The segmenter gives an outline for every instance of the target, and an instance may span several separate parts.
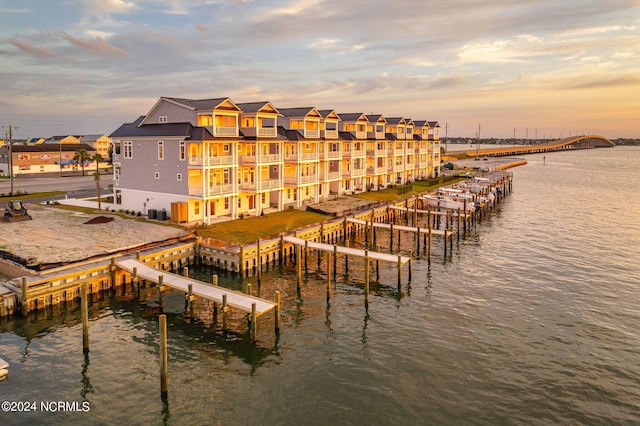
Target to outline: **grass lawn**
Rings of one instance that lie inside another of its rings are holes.
[[[7,194],[0,194],[0,202],[6,201],[19,200],[25,200],[35,198],[47,197],[65,194],[67,192],[61,191],[52,191],[48,192],[41,192],[35,193],[25,194],[10,196]]]
[[[321,214],[293,209],[269,214],[265,216],[257,217],[253,217],[226,222],[219,223],[211,228],[198,230],[198,235],[228,242],[234,244],[243,244],[251,242],[255,242],[258,238],[263,238],[277,235],[283,232],[292,231],[303,226],[324,221],[330,217]]]
[[[116,215],[124,219],[127,219],[139,221],[147,221],[147,216],[142,216],[130,215],[120,212],[112,211],[106,212],[103,210],[99,210],[96,208],[76,206],[70,205],[58,204],[55,204],[48,206],[51,207],[69,211],[80,212],[87,214],[99,214]],[[176,228],[183,229],[183,227],[179,225],[167,222],[153,221],[148,222],[158,225],[165,226],[171,226]]]
[[[456,178],[458,179],[444,180],[433,179],[429,181],[416,181],[411,184],[412,190],[401,194],[398,194],[397,188],[384,189],[379,191],[363,192],[365,193],[354,194],[353,197],[363,199],[374,201],[396,201],[412,197],[418,194],[435,190],[442,186],[449,185],[466,180],[466,178]]]

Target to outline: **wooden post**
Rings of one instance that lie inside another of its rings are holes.
[[[183,273],[184,277],[188,278],[189,276],[189,268],[185,266],[183,269]]]
[[[343,220],[343,238],[345,242],[347,239],[347,220],[346,215]]]
[[[318,249],[317,252],[317,269],[319,270],[321,266],[321,250]]]
[[[279,265],[282,266],[284,261],[284,234],[282,233],[280,234],[279,253]]]
[[[331,263],[332,253],[328,251],[327,256],[327,290],[326,288],[327,294],[326,292],[327,302],[330,298],[331,286],[331,277],[332,261]]]
[[[379,281],[379,259],[376,259],[376,267],[375,265],[376,271],[376,281]],[[376,244],[376,252],[380,253],[380,246]]]
[[[159,275],[158,280],[158,290],[159,304],[160,312],[164,311],[163,310],[163,291],[162,293],[163,287],[163,275]]]
[[[320,243],[324,243],[324,225],[322,222],[320,225]]]
[[[412,250],[409,251],[408,270],[408,281],[411,282],[412,278],[412,258],[413,254]]]
[[[305,275],[308,275],[308,240],[305,240],[304,249],[304,261],[305,271]]]
[[[261,240],[259,237],[257,240],[257,249],[256,247],[257,252],[256,257],[257,255],[257,282],[259,286],[261,283],[261,268],[262,264],[261,259],[261,246],[260,244]]]
[[[369,239],[369,233],[368,220],[365,220],[364,230],[365,236],[365,247],[368,247],[369,245],[370,240]]]
[[[345,275],[349,276],[348,275],[348,270],[349,269],[348,262],[348,256],[345,252]],[[349,242],[348,239],[345,243],[345,247],[349,248]]]
[[[444,256],[446,259],[447,253],[447,231],[445,228],[444,233]]]
[[[428,231],[428,239],[427,254],[428,260],[430,260],[432,243],[432,229],[431,224],[429,224]]]
[[[212,277],[212,284],[213,286],[217,286],[219,285],[218,282],[218,275],[215,275],[215,273]]]
[[[390,248],[389,250],[391,254],[393,251],[393,236],[394,232],[393,227],[394,223],[392,221],[390,224]]]
[[[136,251],[136,258],[137,260],[141,260],[141,255],[140,251]]]
[[[249,282],[249,284],[247,284],[246,294],[248,295],[252,295],[252,286]]]
[[[28,292],[27,279],[26,277],[22,277],[22,301],[21,299],[22,305],[22,314],[25,315],[28,313],[28,305],[27,300]]]
[[[401,272],[402,262],[401,255],[398,255],[397,266],[398,284],[399,289],[401,285]]]
[[[416,231],[416,251],[418,257],[420,253],[421,234],[420,231],[420,227],[418,224]]]
[[[81,287],[81,314],[82,318],[83,338],[83,353],[87,354],[89,351],[89,345],[88,322],[88,309],[87,284],[83,284]]]
[[[227,295],[225,292],[222,297],[222,308],[223,330],[227,331],[226,330],[227,326],[226,327],[227,313],[228,308],[227,303]]]
[[[334,281],[336,280],[337,272],[337,259],[338,255],[337,250],[337,245],[334,245],[333,256],[333,267]]]
[[[280,320],[281,300],[281,296],[280,291],[276,291],[275,294],[275,329],[276,334],[279,334],[280,328]]]
[[[254,302],[252,303],[251,316],[251,336],[254,343],[257,339],[256,340],[257,334],[257,322],[256,307],[256,303]]]
[[[132,291],[134,291],[136,286],[137,280],[137,267],[133,267],[132,275],[131,277],[131,281]]]
[[[374,236],[375,230],[374,232],[375,226],[374,228],[373,216],[372,219],[370,223],[370,227],[369,232],[370,232],[369,239],[369,247],[373,247],[374,245]]]
[[[217,312],[218,308],[217,306],[217,302],[214,301],[213,304],[213,314],[214,320],[218,321],[217,320]],[[212,285],[217,287],[218,285],[218,275],[215,275],[215,273],[212,277]]]
[[[194,316],[194,303],[195,297],[193,294],[193,286],[192,284],[188,284],[188,301],[190,313],[190,317],[193,318]]]
[[[457,210],[458,215],[457,218],[457,238],[459,242],[460,236],[460,232],[461,220],[460,218],[461,212],[459,207]]]
[[[111,257],[110,262],[110,278],[111,282],[110,284],[111,288],[114,288],[116,285],[115,270],[116,272],[115,258],[113,257]]]
[[[296,258],[297,278],[297,286],[298,290],[300,289],[301,279],[302,279],[302,275],[301,266],[302,268],[301,259],[301,246],[298,244],[295,245],[296,249]]]
[[[168,365],[167,342],[167,328],[166,315],[162,314],[159,317],[160,350],[161,364],[161,369],[160,373],[161,381],[161,391],[162,395],[166,395],[168,391]]]
[[[365,285],[364,283],[365,291],[365,307],[368,307],[369,303],[369,272],[370,264],[369,259],[368,252],[369,251],[365,250],[364,263],[364,275]]]
[[[244,246],[242,245],[240,246],[239,261],[239,269],[240,277],[244,278]]]

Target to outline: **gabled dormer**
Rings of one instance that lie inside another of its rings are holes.
[[[413,140],[414,128],[415,125],[413,121],[409,118],[405,118],[406,125],[405,127],[405,131],[406,139],[411,140]]]
[[[140,124],[140,126],[148,124],[190,122],[193,126],[206,127],[214,137],[238,137],[238,118],[241,111],[229,98],[219,98],[195,100],[182,98],[161,97]]]
[[[240,114],[240,130],[245,137],[261,137],[273,138],[277,137],[278,116],[281,114],[270,102],[253,102],[251,103],[240,103],[236,105],[243,111]]]
[[[367,116],[363,113],[342,113],[339,114],[342,119],[341,125],[342,131],[349,132],[357,139],[367,139],[367,126],[369,123]]]
[[[317,109],[313,107],[305,107],[301,108],[280,108],[279,110],[282,115],[282,126],[287,130],[295,130],[302,134],[304,138],[311,139],[316,139],[320,138],[320,127],[323,117]]]
[[[439,140],[439,131],[440,127],[439,122],[435,121],[430,121],[428,122],[429,128],[429,135],[428,139],[431,140]]]
[[[321,110],[319,111],[323,118],[321,124],[321,137],[325,139],[338,139],[338,131],[341,118],[334,110]]]
[[[367,126],[367,137],[370,139],[377,139],[375,140],[385,139],[386,126],[387,122],[385,118],[381,115],[367,115],[367,119],[369,120],[369,124]]]
[[[427,140],[428,138],[429,130],[429,126],[427,121],[425,120],[417,120],[415,121],[414,122],[414,138],[417,138],[423,140]]]
[[[391,134],[395,139],[402,140],[406,139],[406,131],[405,133],[406,125],[406,120],[401,117],[395,117],[391,118],[387,118],[387,133]]]

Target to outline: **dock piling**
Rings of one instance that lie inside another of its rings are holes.
[[[83,353],[86,354],[89,352],[89,345],[88,322],[88,309],[87,284],[83,284],[81,287],[81,314],[82,318],[83,338]]]
[[[160,348],[161,366],[161,370],[160,374],[161,378],[161,394],[166,397],[168,390],[168,365],[167,342],[167,328],[166,315],[162,314],[159,317]]]

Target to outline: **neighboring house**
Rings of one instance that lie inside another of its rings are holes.
[[[114,199],[121,208],[152,214],[151,210],[165,210],[174,222],[202,222],[208,224],[218,220],[234,219],[244,215],[259,215],[265,211],[279,211],[291,206],[299,207],[326,199],[333,195],[383,188],[389,185],[438,175],[439,162],[434,164],[435,154],[433,144],[437,142],[437,122],[415,121],[401,117],[389,119],[381,115],[339,114],[332,110],[319,110],[313,107],[295,108],[277,108],[269,102],[234,103],[230,98],[198,99],[161,97],[147,114],[130,123],[123,124],[109,136],[113,141]]]
[[[76,144],[81,143],[82,135],[66,135],[68,136],[59,135],[57,136],[53,136],[44,141],[46,142],[44,143],[55,144]]]
[[[105,160],[109,159],[109,151],[111,144],[111,138],[105,134],[93,134],[91,135],[85,135],[81,137],[81,142],[93,146],[96,152],[100,154]]]
[[[91,156],[96,154],[94,148],[86,144],[39,144],[37,145],[12,145],[11,149],[12,155],[12,167],[14,175],[34,173],[61,172],[62,170],[77,169],[81,169],[80,165],[76,164],[73,159],[76,153],[80,149],[85,149]],[[4,174],[8,174],[8,168],[9,164],[8,155],[9,146],[0,147],[0,169]],[[86,169],[90,169],[95,166],[90,163],[86,164]]]

